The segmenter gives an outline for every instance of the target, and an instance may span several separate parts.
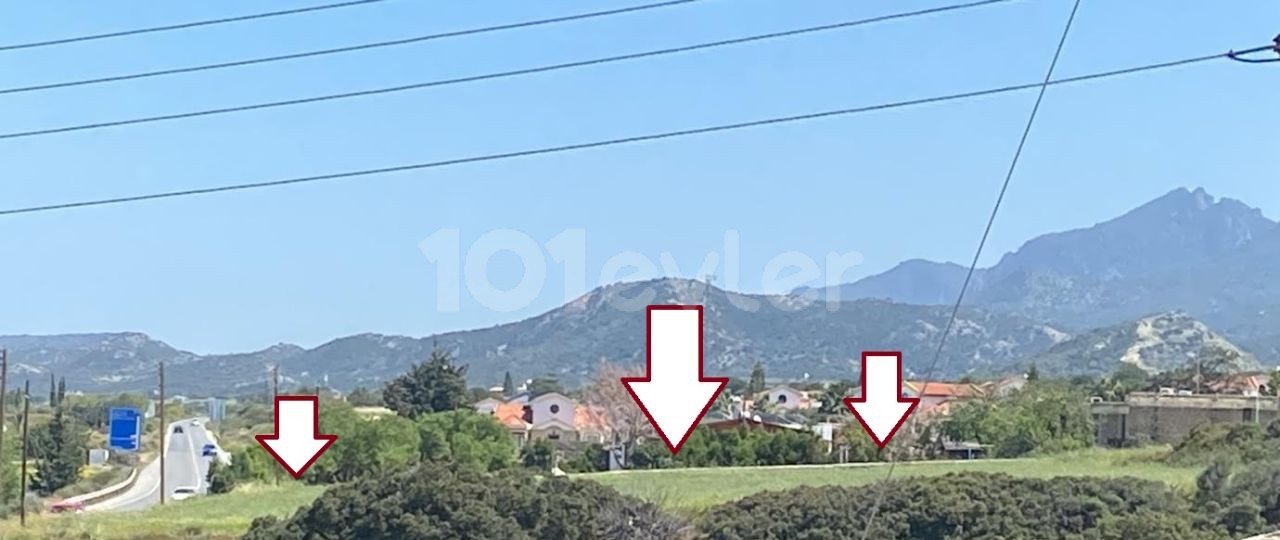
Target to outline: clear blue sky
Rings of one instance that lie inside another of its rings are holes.
[[[844,276],[849,280],[887,269],[905,258],[968,261],[1034,96],[1027,93],[691,138],[357,180],[0,219],[0,334],[138,330],[196,352],[241,352],[283,341],[313,346],[338,336],[366,331],[415,335],[498,324],[536,314],[564,301],[563,267],[548,261],[547,287],[529,306],[510,312],[485,309],[463,294],[461,311],[437,310],[436,270],[417,245],[438,230],[457,228],[464,248],[487,231],[510,227],[543,243],[567,228],[587,231],[589,285],[594,285],[604,260],[621,251],[672,255],[688,276],[731,228],[742,236],[742,290],[759,291],[764,262],[782,252],[861,252],[866,262]],[[410,163],[911,98],[1036,80],[1042,75],[1070,6],[1070,0],[1029,1],[779,41],[519,78],[300,107],[0,142],[0,206],[11,207]],[[1179,186],[1198,186],[1280,215],[1278,68],[1225,62],[1051,89],[985,257],[987,263],[1036,234],[1095,224]],[[8,132],[407,83],[711,40],[938,5],[943,2],[709,0],[699,4],[611,18],[202,74],[0,97],[0,130]],[[622,2],[512,1],[487,3],[398,1],[284,18],[0,54],[0,84],[5,87],[298,51],[570,13]],[[1280,31],[1280,3],[1260,0],[1238,2],[1085,0],[1058,70],[1064,76],[1262,44]],[[13,2],[0,6],[0,37],[12,43],[261,11],[262,1],[157,2],[125,10],[106,2]],[[495,284],[512,285],[521,273],[510,255],[499,255],[489,271]]]

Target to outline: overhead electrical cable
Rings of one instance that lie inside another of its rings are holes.
[[[143,34],[169,31],[276,17],[335,9],[382,2],[387,0],[355,0],[349,1],[284,10],[230,17],[127,30],[16,44],[0,45],[0,51],[5,51],[36,48],[106,39]]]
[[[237,106],[127,119],[0,134],[0,140],[38,136],[209,116],[346,99],[520,76],[641,59],[795,36],[927,15],[1012,1],[1008,0],[982,0],[982,1],[918,10],[837,23],[696,44],[620,55],[499,72],[372,89]]]
[[[1081,0],[1074,0],[1073,6],[1065,24],[1048,68],[1041,83],[1037,85],[1039,90],[1026,122],[978,244],[947,321],[924,377],[922,386],[919,391],[921,396],[925,395],[939,365],[944,347],[958,317],[958,313],[1009,187],[1034,124],[1047,89],[1051,84],[1052,78],[1080,6]],[[879,481],[878,494],[861,536],[862,540],[868,540],[888,491],[887,483],[894,474],[898,461],[891,456],[887,472],[884,478]]]
[[[429,41],[488,33],[618,15],[694,3],[702,0],[673,0],[621,8],[504,24],[430,34],[406,38],[272,56],[126,74],[0,89],[0,94],[13,94],[141,79],[262,64],[404,45]]]
[[[1037,82],[864,106],[777,117],[679,130],[638,135],[580,143],[470,156],[443,160],[300,177],[171,191],[25,207],[18,207],[0,210],[0,216],[43,212],[210,194],[344,179],[400,172],[448,167],[465,164],[495,161],[668,139],[772,125],[789,124],[819,119],[852,115],[1008,93],[1054,85],[1070,84],[1199,63],[1227,57],[1225,52],[1053,80],[1047,83]]]

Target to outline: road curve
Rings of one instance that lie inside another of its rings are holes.
[[[192,488],[199,494],[205,493],[207,488],[206,481],[210,458],[201,455],[205,444],[214,442],[198,419],[190,418],[171,423],[167,426],[165,488],[168,493],[166,501],[173,501],[172,493],[176,489],[186,487]],[[87,507],[88,511],[129,511],[146,509],[160,502],[160,459],[154,459],[140,470],[135,484],[119,495]],[[174,433],[179,426],[183,433]]]

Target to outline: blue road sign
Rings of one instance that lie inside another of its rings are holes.
[[[137,451],[140,444],[140,437],[142,430],[142,413],[135,408],[111,408],[109,418],[109,447],[124,451]]]

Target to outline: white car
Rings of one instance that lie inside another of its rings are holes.
[[[177,501],[185,499],[193,496],[197,493],[193,487],[179,487],[174,490],[172,494],[172,500]]]
[[[197,427],[201,426],[201,422],[198,420],[192,420],[191,423],[191,425]]]

